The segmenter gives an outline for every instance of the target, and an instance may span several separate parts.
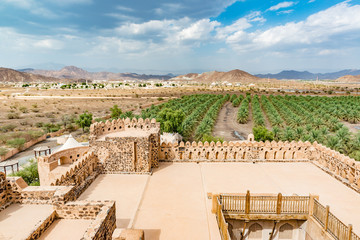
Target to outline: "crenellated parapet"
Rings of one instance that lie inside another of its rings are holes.
[[[87,153],[80,159],[69,166],[60,174],[56,177],[50,180],[49,183],[50,185],[61,186],[68,186],[73,185],[77,186],[84,182],[86,178],[93,174],[93,172],[97,170],[98,164],[98,157],[93,153],[95,152],[91,152]]]
[[[285,142],[280,141],[278,142],[273,141],[271,142],[240,141],[236,142],[216,142],[207,143],[197,142],[161,143],[159,157],[160,161],[181,162],[224,162],[229,161],[233,162],[254,161],[269,161],[273,162],[296,161],[309,161],[318,166],[347,185],[359,192],[360,192],[360,163],[351,158],[316,142],[312,143],[299,141]]]
[[[135,118],[131,119],[128,118],[124,119],[115,119],[111,121],[107,120],[106,122],[99,122],[93,123],[90,127],[90,142],[91,142],[97,139],[102,136],[107,134],[116,132],[125,131],[129,129],[135,129],[141,131],[156,132],[160,130],[160,123],[156,122],[156,119],[143,119],[141,118],[137,119]]]
[[[278,142],[272,141],[260,142],[250,141],[226,142],[216,142],[206,143],[198,142],[182,142],[173,144],[169,143],[162,143],[160,150],[159,159],[162,161],[205,161],[209,162],[224,161],[236,161],[257,160],[280,161],[307,160],[308,156],[312,154],[313,148],[312,144],[309,142]]]
[[[38,168],[41,186],[51,186],[49,185],[58,186],[62,185],[65,186],[75,186],[79,185],[88,177],[93,174],[93,173],[98,166],[98,157],[91,151],[89,151],[89,147],[77,147],[57,152],[51,155],[38,158]]]
[[[359,192],[360,192],[360,162],[356,161],[353,159],[338,152],[315,142],[313,143],[314,148],[313,155],[308,158],[313,161],[318,166],[344,183]]]

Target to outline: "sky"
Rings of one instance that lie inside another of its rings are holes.
[[[17,69],[28,67],[44,69],[58,69],[66,65],[74,65],[90,71],[105,71],[151,73],[172,73],[177,74],[217,70],[224,71],[239,69],[253,73],[274,73],[284,70],[293,70],[319,72],[330,72],[345,69],[360,69],[360,0],[337,1],[333,0],[298,0],[294,1],[250,0],[113,0],[0,0],[0,66]]]

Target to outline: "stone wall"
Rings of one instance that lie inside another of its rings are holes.
[[[74,202],[69,202],[65,204],[55,205],[55,210],[59,218],[70,219],[89,219],[93,220],[87,229],[82,239],[85,240],[105,240],[112,239],[112,234],[116,227],[115,205],[115,201],[78,201]]]
[[[58,152],[51,154],[52,155],[38,157],[38,169],[40,181],[41,185],[50,185],[52,180],[56,176],[51,172],[55,169],[60,165],[69,164],[71,164],[81,159],[86,155],[89,150],[89,147],[85,146],[84,147],[80,147],[68,149]]]
[[[32,233],[26,240],[34,240],[39,239],[39,238],[43,232],[44,233],[48,228],[54,221],[57,217],[57,215],[55,211],[52,214],[44,220],[39,222],[35,227],[34,231]]]
[[[158,162],[160,139],[160,124],[154,119],[139,119],[139,120],[135,119],[120,119],[92,124],[90,128],[90,141],[91,151],[94,151],[99,158],[102,165],[102,169],[103,173],[146,173],[150,172],[152,167],[158,167]]]
[[[146,137],[131,137],[111,138],[110,142],[106,137],[105,141],[97,141],[91,146],[92,150],[98,154],[102,159],[102,172],[105,173],[142,172],[150,172],[152,165],[151,165],[153,160],[151,158],[152,154],[151,150],[151,134]]]
[[[2,172],[0,172],[0,211],[4,209],[9,205],[11,204],[11,202],[8,198],[9,191],[8,190],[8,182],[6,178],[6,175]]]
[[[38,165],[40,180],[41,185],[63,185],[67,186],[72,185],[79,185],[88,177],[98,168],[98,159],[96,155],[92,152],[86,152],[90,149],[87,147],[80,147],[62,151],[49,156],[43,157],[38,157]],[[74,162],[70,163],[66,168],[56,169],[58,166],[58,159],[74,159]]]
[[[128,118],[124,119],[119,119],[110,121],[108,120],[104,123],[105,122],[101,122],[93,123],[90,127],[90,145],[97,139],[101,136],[110,133],[124,131],[130,129],[136,129],[141,131],[158,132],[159,132],[160,128],[160,123],[157,123],[155,119],[149,120],[151,119],[145,119],[139,118],[138,120],[134,118],[134,119],[131,120]]]
[[[356,161],[355,160],[336,151],[330,149],[322,145],[315,142],[313,145],[314,146],[314,150],[313,154],[308,157],[316,165],[334,177],[341,181],[348,186],[360,193],[360,162]]]
[[[193,161],[212,162],[237,161],[261,160],[272,161],[284,161],[307,160],[309,155],[311,155],[314,150],[314,146],[309,142],[268,142],[242,141],[240,142],[225,142],[221,143],[219,142],[215,143],[213,142],[209,143],[195,142],[180,142],[180,144],[162,143],[161,146],[159,156],[160,161],[172,161],[189,162]]]
[[[112,202],[107,205],[103,206],[95,219],[88,228],[83,237],[82,240],[110,240],[112,239],[112,235],[116,227],[116,219],[115,202]]]

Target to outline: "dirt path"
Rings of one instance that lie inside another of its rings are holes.
[[[354,133],[355,134],[360,133],[360,123],[354,124],[344,121],[341,121],[341,123],[342,123],[347,127],[349,128],[350,132]]]
[[[222,137],[226,141],[238,141],[243,139],[247,139],[248,134],[252,133],[252,126],[253,128],[251,108],[249,114],[249,122],[245,124],[241,124],[237,123],[236,118],[237,120],[237,115],[238,107],[233,107],[231,102],[227,102],[220,111],[213,131],[213,136]]]

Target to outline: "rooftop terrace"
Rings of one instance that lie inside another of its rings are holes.
[[[296,163],[168,163],[161,163],[159,168],[154,170],[153,176],[143,175],[102,175],[81,195],[80,200],[91,199],[116,200],[116,212],[118,228],[129,227],[145,230],[146,239],[220,239],[218,228],[215,217],[211,212],[211,200],[207,198],[207,192],[220,193],[245,193],[247,189],[254,193],[276,193],[280,192],[287,195],[308,195],[312,193],[320,196],[320,202],[325,205],[330,205],[332,212],[346,224],[352,223],[355,234],[360,234],[360,195],[318,168],[313,164],[305,162]]]

